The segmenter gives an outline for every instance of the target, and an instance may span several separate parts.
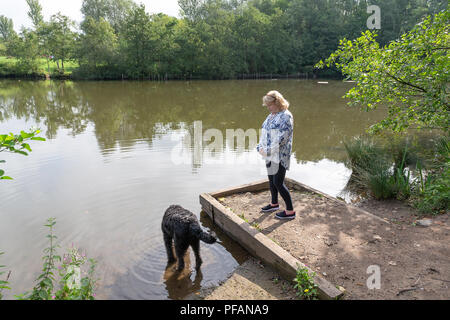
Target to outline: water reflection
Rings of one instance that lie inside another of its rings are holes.
[[[198,292],[201,288],[201,281],[203,280],[203,276],[201,270],[195,273],[195,277],[194,280],[191,280],[191,272],[188,273],[185,271],[181,273],[175,272],[170,268],[166,270],[164,277],[166,289],[168,292],[168,299],[182,299],[186,297],[186,291],[194,292]]]
[[[115,149],[127,150],[133,147],[137,141],[146,141],[150,148],[156,136],[175,130],[188,130],[193,135],[193,122],[201,120],[203,132],[211,128],[217,128],[226,136],[226,129],[259,129],[266,116],[266,110],[261,105],[261,97],[270,89],[280,90],[291,103],[290,109],[295,119],[293,151],[299,161],[315,161],[325,158],[341,161],[341,151],[340,142],[344,136],[354,136],[359,134],[376,121],[382,118],[383,112],[364,113],[356,109],[350,109],[341,97],[353,85],[331,80],[328,85],[319,85],[315,81],[294,80],[290,81],[211,81],[158,83],[148,82],[58,82],[4,81],[0,82],[0,120],[4,121],[13,117],[34,121],[45,126],[47,138],[55,138],[59,128],[70,129],[72,136],[84,132],[88,123],[95,125],[95,135],[100,148],[105,156]]]

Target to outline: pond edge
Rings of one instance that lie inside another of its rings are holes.
[[[263,191],[269,188],[268,180],[261,180],[255,182],[221,190],[209,193],[202,193],[199,198],[202,209],[212,220],[214,224],[218,226],[235,241],[242,245],[251,255],[260,259],[275,269],[287,280],[293,280],[296,276],[297,268],[307,268],[309,272],[314,272],[309,268],[280,246],[256,229],[243,220],[228,208],[221,204],[217,199],[223,197],[238,193]],[[389,224],[387,221],[359,208],[353,206],[292,179],[286,177],[285,182],[288,187],[296,190],[312,192],[344,205],[352,212],[356,211],[367,215],[375,219],[383,222]],[[341,291],[334,285],[316,273],[314,281],[318,288],[319,299],[328,300],[334,300],[342,298],[345,291]]]

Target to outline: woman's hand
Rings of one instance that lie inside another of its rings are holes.
[[[259,151],[260,154],[265,157],[266,155],[266,154],[263,148],[260,148]]]

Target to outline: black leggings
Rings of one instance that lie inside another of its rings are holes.
[[[280,193],[282,197],[286,204],[286,208],[289,212],[293,210],[292,200],[288,189],[284,183],[285,173],[286,175],[286,169],[280,164],[269,162],[266,166],[268,169],[268,175],[272,200],[272,204],[278,204],[278,193]]]

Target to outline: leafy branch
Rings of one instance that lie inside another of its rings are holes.
[[[22,131],[17,136],[12,133],[6,134],[0,134],[0,152],[9,152],[21,154],[27,156],[32,150],[28,142],[26,141],[44,141],[47,139],[40,137],[36,136],[40,133],[40,130],[36,129],[29,132]],[[4,175],[5,171],[0,168],[0,180],[12,180],[12,178]],[[5,163],[5,160],[0,160],[0,163]]]
[[[410,31],[404,34],[398,39],[383,47],[376,41],[377,33],[370,31],[363,32],[360,37],[352,41],[345,39],[340,40],[338,49],[325,60],[316,64],[317,68],[336,66],[348,79],[356,80],[356,85],[348,91],[344,97],[349,99],[349,105],[359,106],[368,111],[374,109],[379,105],[387,106],[388,116],[369,129],[373,133],[385,129],[401,132],[411,127],[426,128],[437,128],[448,133],[450,122],[450,112],[448,98],[448,92],[450,57],[447,52],[450,42],[450,11],[446,10],[435,15],[427,17]]]

